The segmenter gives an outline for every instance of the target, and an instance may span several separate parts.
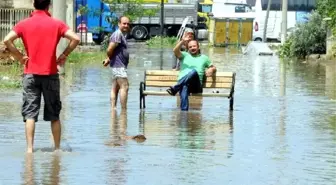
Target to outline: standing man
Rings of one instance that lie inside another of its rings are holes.
[[[41,94],[43,94],[44,102],[44,121],[51,121],[51,128],[55,146],[55,150],[60,149],[61,127],[59,117],[61,109],[60,92],[60,86],[59,77],[57,69],[57,64],[62,64],[66,61],[67,57],[76,47],[80,41],[78,37],[66,24],[59,20],[52,18],[48,11],[50,4],[50,0],[34,0],[35,10],[30,17],[19,22],[9,34],[5,37],[4,42],[9,50],[18,61],[24,65],[23,90],[23,97],[22,114],[25,125],[27,145],[27,153],[33,153],[33,147],[35,128],[35,124],[38,120],[39,111],[41,102]],[[62,36],[70,40],[69,45],[57,59],[56,54],[56,48]],[[22,54],[14,45],[14,39],[21,38],[24,44],[27,55]]]
[[[127,49],[127,44],[126,35],[129,31],[130,26],[130,22],[129,18],[125,16],[121,16],[118,21],[118,25],[119,29],[112,34],[111,36],[109,45],[107,49],[107,54],[108,58],[104,62],[104,66],[110,65],[112,73],[112,77],[111,100],[111,105],[113,109],[116,108],[118,94],[120,91],[120,101],[122,109],[127,109],[128,90],[129,86],[127,75],[127,68],[129,61],[129,53]]]
[[[170,95],[175,96],[177,92],[179,92],[181,101],[181,111],[188,111],[189,107],[189,101],[188,97],[190,93],[202,93],[203,90],[202,85],[204,74],[208,77],[212,76],[216,71],[216,69],[207,56],[200,54],[199,44],[198,41],[192,39],[191,35],[185,35],[182,41],[178,42],[173,51],[175,55],[181,62],[181,69],[178,75],[178,81],[176,85],[171,87],[166,90]],[[181,48],[184,43],[188,43],[187,46],[188,52],[185,51],[181,52]]]

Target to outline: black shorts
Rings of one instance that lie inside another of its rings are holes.
[[[23,121],[26,121],[28,119],[34,119],[37,123],[40,108],[41,100],[41,95],[43,95],[45,105],[44,108],[44,121],[54,121],[59,120],[59,115],[62,107],[60,99],[60,83],[58,74],[54,75],[41,75],[25,74],[23,78],[23,100],[22,111]]]

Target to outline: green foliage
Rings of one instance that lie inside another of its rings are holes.
[[[323,18],[330,17],[331,19],[331,21],[328,21],[330,28],[333,28],[333,32],[335,36],[336,34],[336,4],[335,0],[317,0],[317,11],[322,17]]]
[[[332,57],[336,58],[336,44],[332,46],[331,53]]]
[[[107,20],[111,23],[111,27],[117,26],[118,24],[118,17],[123,16],[121,15],[129,17],[131,22],[137,21],[136,20],[140,17],[150,17],[156,15],[159,9],[159,4],[157,7],[153,8],[146,8],[143,6],[144,2],[144,0],[101,0],[105,3],[109,4],[110,10],[114,13],[109,16],[107,16]],[[101,50],[104,51],[106,50],[109,43],[109,39],[111,35],[110,33],[108,34],[105,33],[104,38],[101,44]]]
[[[94,62],[94,63],[98,62],[98,63],[105,59],[105,55],[107,54],[100,52],[81,52],[75,51],[77,52],[72,52],[67,59],[66,63],[74,63],[72,64],[87,63]]]
[[[310,17],[310,20],[306,23],[298,25],[297,27],[289,37],[285,43],[285,44],[280,47],[279,52],[280,57],[284,58],[289,57],[293,57],[297,58],[302,59],[311,54],[322,54],[326,52],[326,31],[324,23],[322,20],[322,16],[317,12],[313,12]]]
[[[17,88],[21,87],[21,76],[23,73],[23,66],[18,62],[16,62],[11,65],[5,66],[1,66],[0,69],[1,73],[0,78],[0,89],[6,89]]]
[[[126,16],[131,20],[129,21],[133,22],[138,19],[136,18],[142,17],[149,16],[147,17],[153,16],[158,12],[159,8],[159,6],[158,6],[154,8],[146,8],[143,6],[144,2],[143,0],[102,0],[102,2],[107,3],[109,6],[110,10],[112,14],[106,17],[107,21],[111,24],[111,28],[118,25],[118,17],[122,16]],[[103,13],[98,11],[100,10],[90,10],[90,15],[93,16],[99,16]]]
[[[78,9],[78,10],[77,14],[82,15],[87,15],[89,12],[90,11],[87,5],[82,6],[84,5],[80,5]]]
[[[144,2],[143,0],[103,0],[103,2],[109,4],[110,10],[115,13],[119,16],[122,16],[120,15],[126,16],[130,18],[131,22],[135,21],[138,18],[144,16],[154,16],[157,12],[159,10],[159,6],[153,9],[148,9],[143,6]],[[113,25],[117,25],[117,19],[114,18],[116,17],[111,17],[111,22]]]
[[[146,44],[150,47],[159,47],[157,46],[171,47],[175,45],[177,43],[178,39],[177,37],[167,37],[155,36],[157,37],[152,37],[152,38],[146,41]]]
[[[293,38],[291,35],[282,46],[281,44],[278,51],[279,56],[282,58],[286,58],[293,57],[291,52],[291,47],[293,42]]]
[[[22,87],[22,85],[21,80],[22,82],[23,66],[18,62],[14,62],[12,65],[0,66],[0,89],[7,89],[18,88]],[[106,56],[106,54],[105,53],[97,52],[79,52],[75,51],[77,52],[72,52],[69,56],[66,62],[66,65],[70,64],[70,63],[78,65],[85,63],[96,63],[101,64],[102,60],[104,60]],[[19,46],[19,41],[18,44]]]
[[[101,51],[106,51],[109,44],[109,39],[110,41],[109,37],[110,39],[111,34],[107,34],[107,36],[106,34],[100,46]]]

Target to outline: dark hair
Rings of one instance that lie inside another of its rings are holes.
[[[34,0],[33,6],[34,4],[35,9],[40,10],[44,10],[48,8],[51,2],[50,0]]]
[[[125,18],[130,19],[126,16],[120,16],[118,19],[118,23],[121,23],[122,18]]]

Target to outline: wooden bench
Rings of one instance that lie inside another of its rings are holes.
[[[163,96],[170,95],[166,91],[167,88],[176,84],[177,80],[178,71],[164,70],[146,70],[144,74],[144,81],[140,82],[140,109],[145,108],[145,97],[149,95],[159,96]],[[230,101],[230,110],[233,110],[234,98],[235,76],[235,72],[216,72],[214,76],[210,77],[205,77],[202,87],[207,89],[212,88],[218,90],[225,89],[229,92],[221,92],[217,93],[211,92],[204,92],[203,88],[203,93],[190,94],[190,96],[216,97],[227,97]],[[158,90],[158,88],[162,88]]]

